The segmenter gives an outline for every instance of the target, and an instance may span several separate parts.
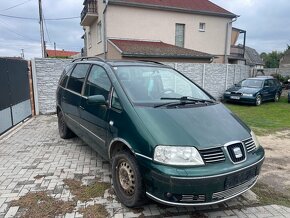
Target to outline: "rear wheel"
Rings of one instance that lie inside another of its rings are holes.
[[[260,106],[262,103],[262,99],[261,95],[257,95],[255,104],[256,106]]]
[[[122,151],[116,154],[113,158],[112,167],[112,176],[115,192],[118,198],[122,203],[128,207],[137,207],[141,206],[146,203],[145,188],[143,181],[142,176],[135,158],[133,155],[126,151]]]
[[[280,94],[278,93],[276,93],[274,99],[275,102],[278,102],[280,99]]]
[[[73,137],[75,136],[73,132],[68,128],[65,122],[63,113],[60,110],[57,115],[58,115],[58,125],[59,133],[60,137],[64,139],[68,139]]]

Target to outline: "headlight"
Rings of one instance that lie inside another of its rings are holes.
[[[251,130],[251,135],[254,142],[256,146],[256,148],[259,148],[261,146],[254,132],[252,131]]]
[[[194,166],[199,165],[204,165],[204,162],[196,148],[192,147],[185,147],[165,146],[157,146],[155,149],[154,156],[154,160],[158,162],[170,165]]]
[[[248,97],[253,97],[253,94],[248,94],[244,93],[243,96]]]
[[[227,91],[223,94],[230,95],[232,93],[228,91]]]

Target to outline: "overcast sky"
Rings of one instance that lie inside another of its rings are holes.
[[[290,42],[290,0],[213,0],[211,1],[240,16],[233,26],[247,31],[247,45],[256,49],[260,52],[269,52],[273,50],[283,51]],[[0,0],[0,52],[0,56],[20,56],[21,49],[24,49],[26,58],[41,57],[39,26],[38,21],[33,19],[29,20],[17,19],[5,17],[1,15],[6,15],[30,18],[38,18],[38,0]],[[80,25],[80,19],[61,20],[57,21],[47,20],[46,25],[47,29],[45,37],[48,48],[52,48],[55,41],[58,49],[62,49],[78,51],[83,47],[83,41],[81,38],[83,31]],[[42,0],[45,19],[50,19],[68,17],[74,17],[79,16],[83,6],[83,0]],[[17,7],[8,9],[22,2],[23,4]]]

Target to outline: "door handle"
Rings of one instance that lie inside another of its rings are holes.
[[[79,106],[80,109],[85,110],[85,108],[81,106]]]

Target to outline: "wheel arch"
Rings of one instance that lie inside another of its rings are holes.
[[[119,151],[126,150],[133,154],[135,157],[135,153],[131,145],[125,140],[121,138],[114,138],[110,143],[108,149],[108,156],[110,160],[111,160],[114,154]]]

